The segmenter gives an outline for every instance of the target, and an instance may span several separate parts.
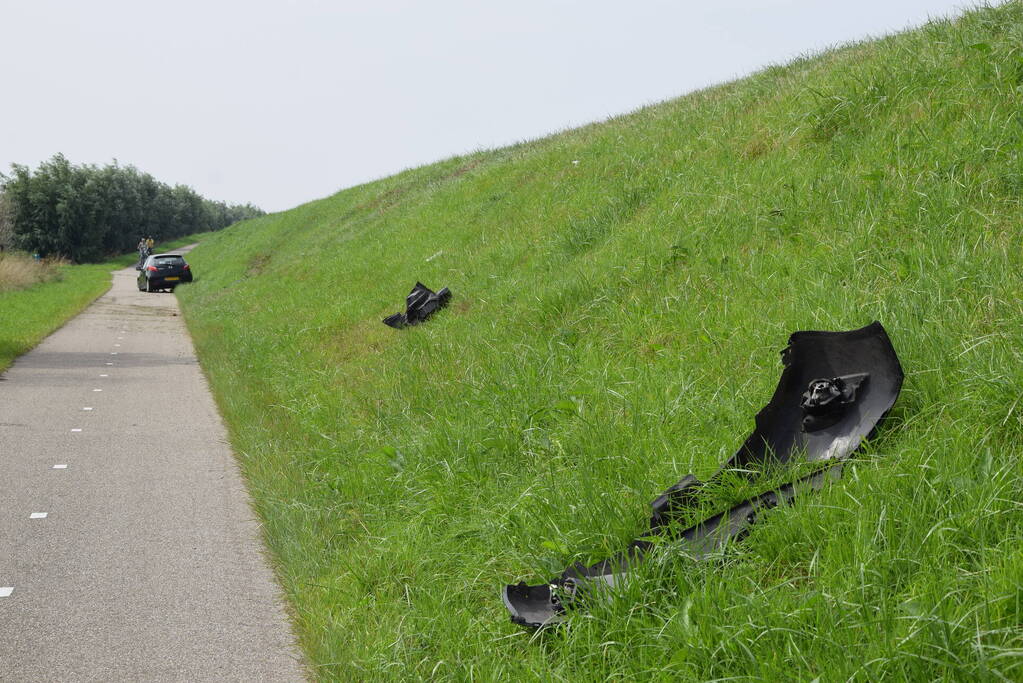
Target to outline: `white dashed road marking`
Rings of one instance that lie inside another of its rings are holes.
[[[216,680],[226,671],[237,680],[306,681],[284,608],[283,594],[268,563],[246,489],[174,297],[153,297],[137,292],[134,271],[115,272],[111,291],[4,372],[0,387],[0,424],[24,424],[28,429],[0,429],[0,681],[123,680],[154,677],[178,680]],[[183,408],[158,414],[144,404],[154,385],[172,381]],[[139,435],[155,428],[175,435],[174,443],[158,439],[144,464],[135,451]],[[131,347],[124,364],[119,363],[129,320],[133,326]],[[145,540],[145,553],[125,546],[124,538]],[[181,515],[181,510],[216,510],[216,514]],[[77,408],[88,415],[78,419],[68,414]],[[6,495],[5,485],[19,494]]]
[[[82,428],[72,428],[71,431],[72,433],[82,432]]]

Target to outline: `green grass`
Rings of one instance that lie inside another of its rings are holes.
[[[1021,193],[1023,186],[1023,6],[1012,3],[878,41],[850,46],[558,136],[419,168],[212,235],[190,257],[200,281],[180,292],[190,327],[226,420],[308,656],[323,679],[622,680],[626,679],[1023,680],[1023,359]],[[537,639],[511,624],[499,596],[505,582],[540,582],[575,560],[592,561],[615,551],[644,528],[653,496],[690,471],[705,478],[742,443],[782,371],[777,353],[794,329],[854,329],[876,319],[885,323],[906,369],[906,384],[890,419],[836,486],[772,514],[717,562],[696,565],[667,550],[648,561],[624,593]],[[398,332],[382,325],[417,279],[454,292],[452,306],[421,327]]]
[[[16,357],[30,350],[43,339],[81,311],[109,288],[111,280],[110,274],[113,264],[68,265],[57,266],[57,279],[40,283],[24,289],[0,292],[0,373],[9,366]]]
[[[111,284],[111,271],[130,266],[137,260],[137,254],[128,254],[104,263],[55,266],[55,277],[22,289],[0,291],[0,373],[8,368],[16,358],[32,349],[47,336],[59,328],[107,291]],[[163,250],[171,249],[198,241],[210,232],[184,237],[158,246]]]

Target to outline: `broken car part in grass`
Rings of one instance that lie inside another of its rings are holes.
[[[586,596],[620,584],[633,564],[641,559],[662,539],[677,541],[680,549],[695,559],[704,559],[745,534],[761,512],[791,501],[803,492],[820,489],[828,479],[840,476],[842,464],[857,448],[863,439],[869,438],[899,396],[904,374],[888,335],[880,323],[876,322],[860,329],[845,332],[801,331],[792,334],[782,354],[784,369],[771,401],[755,416],[755,429],[742,446],[706,483],[689,474],[654,500],[649,530],[620,554],[588,567],[578,563],[545,584],[529,586],[524,583],[506,586],[502,597],[514,623],[536,629],[563,621],[567,610],[583,606]],[[763,468],[791,463],[798,457],[798,462],[820,463],[820,469],[807,476],[751,498],[687,528],[678,529],[678,513],[696,507],[703,489],[729,475],[752,476]]]
[[[405,313],[396,313],[383,319],[383,323],[396,329],[402,329],[408,326],[416,325],[428,319],[434,312],[446,306],[451,297],[450,290],[446,287],[435,293],[418,281],[407,297]]]

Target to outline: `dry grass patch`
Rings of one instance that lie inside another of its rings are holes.
[[[8,252],[0,255],[0,291],[7,291],[23,289],[39,283],[60,279],[60,273],[57,267],[60,263],[54,260],[37,260],[24,252]]]

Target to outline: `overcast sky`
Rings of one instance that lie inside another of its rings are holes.
[[[411,1],[401,0],[201,0],[65,0],[0,0],[0,172],[14,162],[33,166],[60,151],[73,162],[103,164],[115,158],[171,183],[185,183],[211,199],[254,203],[269,211],[281,210],[402,169],[476,149],[496,147],[625,112],[839,43],[892,32],[970,7],[961,0],[618,0]]]

